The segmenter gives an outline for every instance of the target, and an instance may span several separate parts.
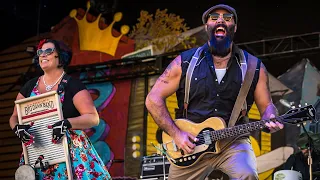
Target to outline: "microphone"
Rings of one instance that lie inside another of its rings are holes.
[[[291,108],[292,108],[292,106],[288,101],[284,99],[280,99],[279,102],[286,107]]]

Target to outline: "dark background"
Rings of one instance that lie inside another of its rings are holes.
[[[112,20],[114,12],[123,12],[123,18],[120,23],[116,23],[115,28],[118,28],[125,23],[131,27],[137,23],[137,19],[141,10],[145,10],[154,15],[156,9],[168,9],[168,13],[173,13],[182,17],[190,28],[194,28],[202,25],[201,17],[203,12],[213,5],[220,3],[224,3],[234,7],[237,11],[239,19],[238,30],[235,37],[235,43],[254,41],[274,37],[280,37],[315,32],[319,32],[320,22],[319,7],[315,1],[306,0],[293,2],[288,0],[278,1],[271,0],[267,1],[254,1],[246,0],[242,1],[236,0],[215,1],[199,0],[195,1],[177,0],[151,0],[147,1],[129,0],[91,0],[96,6],[90,9],[90,13],[97,14],[101,11],[107,22]],[[2,1],[0,9],[2,23],[1,28],[1,37],[0,50],[13,46],[26,39],[41,33],[50,31],[50,28],[67,16],[72,9],[83,8],[85,9],[87,0],[37,0],[33,1],[17,0]],[[284,60],[273,62],[265,62],[268,69],[271,73],[277,76],[283,73],[291,66],[301,59]],[[314,56],[312,60],[318,67],[318,56]]]

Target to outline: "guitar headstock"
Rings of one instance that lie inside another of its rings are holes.
[[[288,112],[281,116],[282,120],[283,121],[287,123],[293,124],[297,124],[302,123],[308,121],[314,121],[315,119],[316,111],[312,104],[307,106],[301,107],[289,110]]]

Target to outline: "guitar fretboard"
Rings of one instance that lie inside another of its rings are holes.
[[[213,141],[215,141],[219,140],[236,136],[251,132],[257,130],[263,129],[265,126],[266,128],[265,123],[273,120],[260,120],[262,121],[258,121],[246,124],[239,125],[232,127],[214,131],[211,132],[211,137]]]
[[[240,135],[253,131],[262,129],[267,126],[264,124],[267,122],[273,121],[273,122],[277,121],[281,123],[286,122],[290,122],[294,124],[300,123],[305,121],[314,119],[315,115],[315,110],[312,105],[310,105],[305,107],[292,110],[291,109],[288,113],[281,116],[276,117],[269,120],[265,120],[257,121],[245,124],[235,126],[210,132],[212,142],[213,141],[217,141],[223,139],[232,137]]]

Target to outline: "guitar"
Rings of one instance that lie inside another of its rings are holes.
[[[281,123],[298,124],[313,120],[315,119],[315,108],[311,105],[303,107],[289,110],[288,112],[283,115],[273,118],[269,120],[262,120],[245,124],[235,126],[227,128],[224,120],[218,117],[212,117],[207,119],[201,123],[194,123],[186,119],[176,119],[175,123],[179,129],[183,131],[188,132],[197,137],[198,141],[194,143],[196,146],[192,154],[183,154],[177,146],[172,138],[165,132],[162,133],[162,137],[163,143],[162,145],[168,160],[171,164],[181,168],[189,167],[192,166],[206,154],[210,153],[215,154],[219,154],[221,149],[219,141],[225,139],[230,138],[249,133],[256,130],[260,130],[266,127],[264,123],[272,121],[274,122],[277,121]]]

